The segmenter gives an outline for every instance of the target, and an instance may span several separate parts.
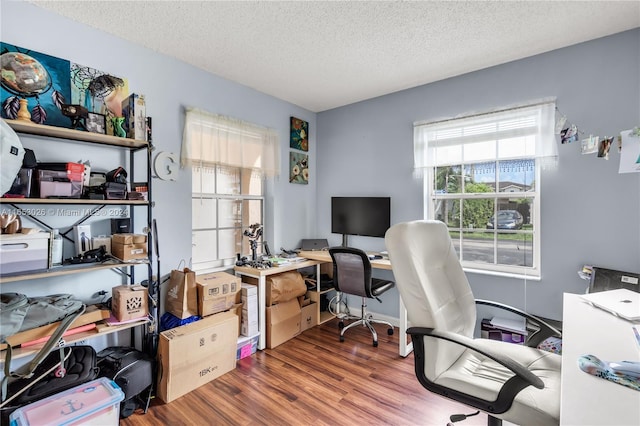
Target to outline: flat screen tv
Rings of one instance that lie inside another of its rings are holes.
[[[343,245],[347,246],[347,236],[351,235],[377,237],[384,237],[386,232],[390,226],[390,197],[331,197],[331,233],[343,234]]]

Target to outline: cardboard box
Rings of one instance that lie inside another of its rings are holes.
[[[124,393],[114,381],[105,377],[101,377],[61,392],[19,408],[10,415],[10,424],[15,426],[38,425],[87,425],[118,426],[119,420],[120,403],[124,398]]]
[[[92,247],[96,248],[96,249],[102,246],[104,246],[107,254],[111,254],[111,238],[108,236],[100,235],[102,236],[92,237],[92,241],[91,243]]]
[[[257,314],[253,315],[249,314],[247,310],[242,309],[241,314],[241,322],[240,335],[245,336],[251,336],[259,333],[259,325],[258,321]]]
[[[258,306],[258,300],[257,296],[253,296],[249,297],[242,296],[241,300],[242,306],[243,304],[243,309],[248,310],[252,312],[257,312]]]
[[[115,243],[124,245],[137,244],[147,244],[147,236],[143,234],[123,233],[119,233],[111,235],[112,242]]]
[[[148,294],[147,289],[141,285],[124,285],[112,287],[112,312],[114,316],[119,322],[145,317],[148,313]]]
[[[301,274],[296,271],[287,271],[282,273],[267,276],[265,280],[266,306],[270,306],[277,303],[295,298],[306,292],[306,286]],[[279,279],[285,275],[296,281],[297,286],[295,288],[289,287],[285,288],[281,288],[281,283],[274,285],[273,281]],[[243,276],[241,280],[245,283],[257,286],[258,282],[257,278]]]
[[[267,330],[266,337],[266,346],[269,348],[274,348],[296,336],[300,333],[301,311],[297,298],[271,306],[266,308],[266,326]]]
[[[162,401],[168,403],[234,369],[236,364],[236,355],[238,331],[237,327],[238,321],[234,312],[224,312],[203,318],[198,321],[162,332],[159,337],[158,358],[159,367],[157,394]]]
[[[241,288],[242,296],[245,297],[249,297],[253,296],[257,297],[258,295],[258,289],[257,285],[245,283],[241,283]]]
[[[51,234],[48,232],[40,232],[32,234],[23,234],[19,233],[11,234],[0,234],[0,274],[20,273],[39,270],[46,270],[49,265],[49,242]]]
[[[240,331],[241,323],[242,308],[242,304],[240,303],[236,304],[234,304],[232,308],[228,310],[230,311],[228,312],[232,312],[236,314],[238,318],[238,330]],[[238,336],[240,336],[240,332],[238,334]]]
[[[13,335],[6,337],[6,341],[14,347],[21,344],[33,341],[51,336],[57,329],[61,322],[56,322],[51,324],[45,325],[13,334]],[[88,305],[84,314],[77,318],[69,327],[70,330],[74,328],[101,321],[110,317],[110,311],[107,309],[101,309],[96,305]],[[0,344],[0,350],[6,349],[7,344]]]
[[[239,296],[240,296],[241,282],[240,278],[234,275],[223,272],[216,272],[207,274],[196,275],[196,283],[198,298],[198,312],[200,316],[207,316],[228,310],[236,304],[240,303]]]
[[[138,259],[143,259],[147,258],[147,243],[131,244],[121,244],[112,242],[111,251],[112,255],[124,261],[128,261]]]
[[[318,305],[315,303],[311,303],[301,308],[301,332],[313,327],[317,325],[317,311]]]

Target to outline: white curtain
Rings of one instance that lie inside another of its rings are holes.
[[[428,168],[465,163],[525,158],[535,158],[547,165],[554,162],[558,154],[555,133],[555,101],[546,101],[508,109],[427,123],[414,123],[414,168],[417,175],[423,175]]]
[[[279,138],[276,131],[240,120],[211,113],[195,108],[186,108],[186,114],[181,156],[181,167],[190,166],[211,167],[218,165],[250,169],[266,177],[278,176],[280,172]]]

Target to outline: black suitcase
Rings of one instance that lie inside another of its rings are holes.
[[[130,416],[139,407],[143,408],[145,413],[148,408],[153,386],[155,366],[153,358],[134,348],[128,347],[108,347],[97,354],[98,359],[97,364],[100,369],[99,375],[113,380],[122,390],[125,395],[120,407],[120,415],[122,419]]]

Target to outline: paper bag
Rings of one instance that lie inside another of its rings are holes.
[[[188,268],[181,270],[172,270],[171,272],[165,305],[165,311],[169,312],[178,318],[184,319],[198,314],[198,305],[196,281],[196,273]]]

